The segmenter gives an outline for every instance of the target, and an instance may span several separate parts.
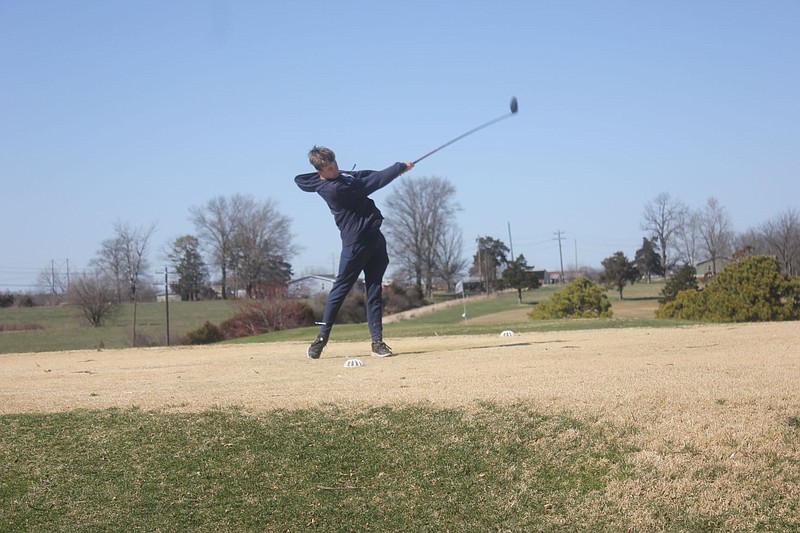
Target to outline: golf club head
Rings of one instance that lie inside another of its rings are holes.
[[[512,97],[510,105],[510,109],[512,114],[516,114],[518,111],[518,102],[516,97]]]

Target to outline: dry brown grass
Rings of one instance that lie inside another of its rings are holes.
[[[384,360],[369,358],[367,344],[332,343],[318,362],[305,359],[305,343],[0,355],[0,413],[41,412],[133,406],[164,410],[199,411],[218,406],[236,406],[252,411],[334,404],[343,407],[424,403],[439,406],[471,408],[477,402],[526,403],[545,413],[567,413],[600,426],[607,424],[631,428],[630,444],[636,451],[628,457],[636,472],[598,492],[591,504],[600,514],[608,506],[619,509],[634,530],[658,530],[669,522],[669,513],[714,517],[725,509],[726,523],[698,524],[698,528],[734,530],[773,529],[780,523],[800,528],[800,328],[797,323],[713,325],[665,329],[639,329],[528,333],[510,338],[491,336],[388,340],[400,356]],[[352,370],[343,366],[347,357],[360,357],[366,365]]]

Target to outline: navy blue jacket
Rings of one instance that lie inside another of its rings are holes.
[[[295,181],[299,188],[307,192],[316,192],[326,201],[334,217],[336,224],[339,229],[343,245],[353,244],[363,236],[380,227],[383,219],[382,214],[368,195],[389,184],[406,170],[406,164],[399,162],[381,171],[364,170],[346,173],[341,171],[335,180],[322,180],[316,172],[296,176]]]

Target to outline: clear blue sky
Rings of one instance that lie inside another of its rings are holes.
[[[416,1],[89,1],[3,0],[0,13],[0,289],[25,290],[49,263],[84,270],[117,220],[141,228],[157,222],[149,253],[153,271],[163,268],[163,248],[177,237],[194,231],[187,210],[218,195],[244,194],[273,199],[292,220],[293,239],[302,251],[291,260],[296,274],[329,269],[340,242],[330,214],[320,198],[297,190],[292,177],[310,170],[305,154],[314,143],[333,147],[342,168],[379,169],[399,160],[411,160],[475,126],[507,112],[511,95],[519,98],[520,114],[456,143],[419,164],[408,176],[441,176],[455,183],[467,256],[473,253],[476,236],[491,236],[507,242],[510,222],[515,255],[524,254],[530,264],[554,270],[560,265],[555,231],[564,231],[564,263],[592,266],[620,249],[632,258],[644,235],[640,228],[644,204],[664,191],[697,209],[713,194],[727,210],[738,232],[755,227],[789,207],[800,208],[800,2],[793,1]],[[392,186],[373,196],[381,207]]]

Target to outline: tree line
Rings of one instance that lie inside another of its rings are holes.
[[[203,205],[189,207],[189,218],[196,232],[176,238],[164,253],[170,265],[170,290],[185,300],[232,296],[235,289],[242,289],[248,298],[257,298],[292,280],[291,261],[297,251],[291,232],[291,221],[271,199],[259,201],[248,195],[216,196]],[[528,288],[546,280],[536,279],[524,256],[510,257],[508,248],[501,240],[488,236],[477,237],[474,256],[465,258],[462,233],[456,218],[461,209],[456,200],[456,189],[448,179],[433,176],[400,180],[387,198],[385,228],[394,264],[393,277],[416,290],[420,297],[429,297],[437,286],[451,291],[467,272],[477,283],[477,289],[489,291],[501,287]],[[738,251],[776,256],[785,275],[796,274],[800,265],[800,214],[791,207],[758,226],[738,235],[733,231],[732,218],[714,196],[696,210],[665,191],[644,206],[640,230],[648,233],[632,261],[618,251],[602,261],[604,281],[621,289],[627,281],[669,275],[684,265],[696,265],[700,259],[732,258]],[[102,242],[88,270],[65,283],[62,275],[48,267],[40,277],[40,286],[49,293],[64,292],[67,284],[77,293],[100,292],[82,297],[118,303],[153,297],[152,271],[147,258],[150,241],[156,225],[134,229],[127,223],[115,222],[112,237]],[[219,286],[218,294],[210,289],[212,274]]]
[[[703,260],[710,260],[716,269],[716,258],[733,258],[737,252],[774,256],[778,259],[783,273],[790,276],[798,274],[800,267],[800,214],[796,208],[787,208],[755,228],[751,228],[739,234],[734,233],[731,216],[715,197],[710,197],[704,205],[696,209],[691,209],[681,200],[663,192],[645,205],[641,229],[648,232],[660,256],[660,264],[666,272],[670,272],[682,264],[694,265]]]

